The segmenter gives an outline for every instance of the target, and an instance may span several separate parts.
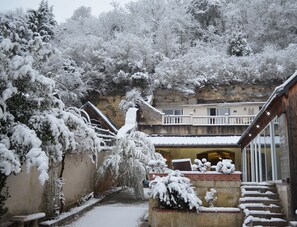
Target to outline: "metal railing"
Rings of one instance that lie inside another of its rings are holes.
[[[182,115],[163,115],[162,118],[162,124],[165,125],[249,125],[253,120],[254,119],[255,115],[240,115],[212,116],[204,116]]]

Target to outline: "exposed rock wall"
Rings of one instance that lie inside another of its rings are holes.
[[[110,96],[102,96],[94,94],[87,98],[87,101],[89,101],[102,111],[109,119],[115,123],[118,128],[119,128],[124,125],[125,117],[124,118],[122,111],[118,108],[119,104],[123,97],[123,96],[118,95]]]
[[[248,85],[240,84],[235,84],[231,85],[225,85],[218,87],[211,85],[207,85],[202,88],[198,89],[195,93],[185,93],[178,91],[172,90],[168,90],[160,89],[155,91],[154,96],[154,100],[153,105],[157,107],[160,106],[169,106],[173,104],[178,105],[197,104],[210,103],[233,102],[262,102],[266,101],[273,91],[276,85],[274,86],[270,86],[263,84]]]

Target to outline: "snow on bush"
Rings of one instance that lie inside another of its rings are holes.
[[[210,191],[208,191],[206,192],[206,196],[204,197],[206,201],[209,205],[209,207],[214,207],[214,203],[215,203],[217,199],[216,192],[217,192],[216,189],[212,188],[211,187]]]
[[[211,165],[211,163],[207,161],[207,159],[205,158],[201,159],[203,160],[197,159],[194,160],[194,164],[192,166],[192,170],[201,172],[205,172],[210,169]]]
[[[169,172],[167,176],[163,177],[157,176],[154,180],[150,182],[150,186],[151,190],[150,196],[158,201],[161,206],[168,209],[191,210],[195,210],[198,212],[199,207],[202,205],[202,201],[197,197],[195,192],[190,182],[190,179],[183,176],[179,170]]]
[[[166,161],[165,159],[163,159],[158,160],[151,160],[148,162],[148,166],[149,172],[158,173],[163,173],[167,171],[168,170],[167,168]]]
[[[216,167],[216,171],[224,174],[230,174],[234,172],[235,170],[235,166],[236,165],[232,164],[232,160],[228,159],[223,159],[223,160],[218,162]]]

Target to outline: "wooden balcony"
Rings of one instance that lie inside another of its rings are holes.
[[[182,115],[162,115],[162,125],[183,125],[204,126],[208,126],[229,125],[248,125],[252,122],[255,117],[255,115],[237,115],[215,116],[204,116]]]

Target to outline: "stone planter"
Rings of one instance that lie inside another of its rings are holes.
[[[239,199],[241,194],[240,187],[241,182],[240,180],[241,172],[237,171],[231,174],[226,174],[218,173],[214,171],[211,171],[204,173],[192,171],[181,171],[184,175],[186,177],[190,179],[197,193],[198,198],[202,199],[203,206],[207,207],[208,205],[204,198],[206,194],[206,192],[210,190],[210,188],[215,188],[217,191],[216,195],[218,199],[214,205],[218,207],[237,207]],[[166,176],[168,173],[149,173],[149,179],[151,180],[158,176]]]
[[[151,212],[151,220],[149,220],[150,227],[178,227],[182,226],[201,227],[238,227],[242,226],[242,214],[239,208],[220,208],[216,207],[214,208],[203,208],[199,213],[195,212],[187,211],[168,210],[164,209],[153,208]]]

